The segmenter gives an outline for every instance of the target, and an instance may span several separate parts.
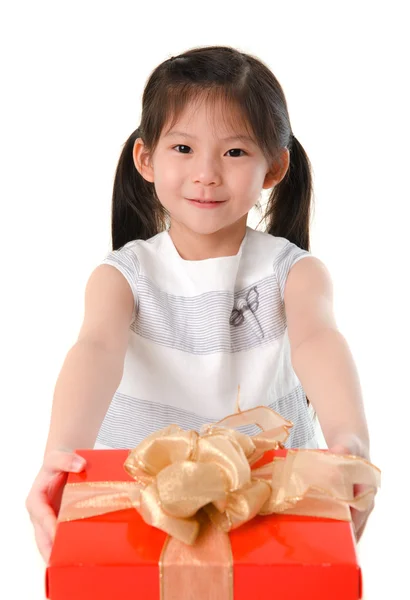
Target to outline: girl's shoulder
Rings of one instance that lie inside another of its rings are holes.
[[[118,249],[110,251],[107,255],[107,258],[130,258],[135,261],[142,260],[146,255],[157,256],[159,252],[163,253],[165,245],[167,232],[163,231],[146,240],[142,239],[135,239],[128,242]]]
[[[100,263],[110,265],[119,270],[128,282],[134,297],[135,306],[137,306],[139,291],[138,287],[141,273],[148,272],[155,274],[159,272],[158,259],[159,256],[166,256],[163,251],[159,252],[163,244],[165,232],[162,232],[147,240],[136,239],[130,241],[117,250],[112,250],[108,252]]]
[[[137,252],[141,249],[154,248],[154,249],[158,248],[163,245],[165,239],[168,234],[166,230],[159,233],[148,239],[135,239],[130,241],[120,248],[119,251],[123,251],[130,250]]]
[[[251,275],[255,280],[262,281],[265,277],[270,276],[274,278],[277,282],[280,292],[282,301],[284,297],[284,290],[289,271],[296,262],[303,258],[312,256],[310,252],[303,249],[286,238],[274,235],[257,230],[249,229],[247,233],[247,240],[243,271]]]
[[[277,236],[258,230],[247,227],[247,250],[254,255],[260,254],[260,256],[269,257],[268,260],[272,260],[273,264],[286,258],[286,256],[293,255],[310,254],[310,252],[306,251],[284,237]]]

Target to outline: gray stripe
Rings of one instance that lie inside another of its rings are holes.
[[[289,242],[279,253],[274,262],[274,270],[276,274],[280,292],[280,297],[283,302],[284,299],[284,293],[286,281],[290,270],[296,260],[303,256],[313,256],[309,252],[290,242]]]
[[[207,423],[215,423],[217,419],[207,419],[186,410],[144,400],[139,399],[117,392],[114,396],[99,431],[96,442],[114,448],[133,448],[141,442],[146,436],[171,424],[176,424],[186,430],[200,430],[201,426]],[[286,419],[293,422],[294,426],[290,431],[290,435],[285,445],[288,449],[302,447],[315,436],[314,423],[308,409],[305,396],[302,387],[298,386],[289,394],[269,405],[274,410]],[[260,430],[256,425],[237,428],[248,435],[256,435]]]
[[[273,264],[273,274],[254,284],[234,293],[229,291],[212,291],[192,297],[186,297],[170,294],[163,291],[146,276],[140,274],[140,264],[137,256],[133,249],[134,242],[130,242],[119,250],[110,252],[103,262],[117,267],[127,279],[134,295],[136,316],[130,328],[137,334],[157,344],[198,355],[226,352],[230,353],[244,351],[268,344],[282,336],[286,327],[286,321],[283,304],[285,284],[290,268],[298,258],[310,253],[289,242],[281,251]]]
[[[185,297],[164,293],[149,279],[141,274],[138,284],[139,307],[138,316],[132,325],[132,330],[137,334],[158,344],[198,355],[220,352],[237,352],[268,344],[282,336],[286,327],[284,314],[276,278],[272,275],[234,294],[228,291],[212,291],[193,297]],[[236,319],[230,324],[231,315]]]

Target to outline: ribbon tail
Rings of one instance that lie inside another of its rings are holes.
[[[160,600],[167,600],[228,600],[233,600],[233,560],[229,536],[207,520],[201,524],[201,529],[194,546],[188,546],[174,538],[167,538],[160,561]]]
[[[66,484],[63,493],[57,521],[68,521],[87,518],[134,507],[133,506],[130,495],[138,485],[134,482],[92,482],[70,483]]]
[[[312,450],[288,450],[286,458],[276,457],[273,462],[266,464],[252,472],[253,477],[271,482],[272,494],[260,511],[262,515],[277,513],[324,517],[345,520],[351,520],[350,507],[354,507],[358,510],[363,511],[369,508],[380,484],[380,470],[372,464],[364,459],[352,456],[343,456]],[[355,483],[370,485],[370,489],[355,497],[354,488]]]

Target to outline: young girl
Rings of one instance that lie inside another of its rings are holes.
[[[355,454],[369,459],[369,441],[357,373],[347,345],[333,316],[331,279],[323,263],[309,252],[309,224],[312,190],[310,163],[304,149],[293,134],[282,88],[268,67],[254,57],[228,47],[194,48],[159,65],[152,73],[144,91],[141,123],[125,143],[115,175],[112,210],[112,250],[93,272],[86,286],[84,322],[75,346],[69,351],[56,385],[48,440],[43,464],[26,501],[40,551],[47,562],[55,532],[57,507],[53,500],[66,472],[74,469],[75,448],[133,448],[149,434],[172,423],[198,431],[203,424],[219,420],[236,410],[237,389],[240,384],[240,410],[267,405],[295,424],[285,445],[289,448],[318,448],[315,424],[307,393],[317,414],[327,445],[332,451]],[[271,191],[264,216],[265,233],[247,227],[248,212],[258,201],[263,190]],[[353,514],[358,539],[362,533],[368,514]],[[245,428],[245,433],[256,434],[257,426]]]

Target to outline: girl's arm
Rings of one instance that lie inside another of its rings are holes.
[[[55,387],[49,432],[44,456],[51,450],[61,448],[72,451],[77,448],[92,448],[103,420],[113,396],[122,378],[125,355],[127,347],[130,326],[134,309],[134,298],[129,285],[125,278],[115,267],[104,264],[97,267],[90,276],[86,286],[84,319],[77,341],[67,354]]]
[[[333,287],[330,275],[324,264],[317,257],[306,257],[297,262],[290,270],[285,286],[284,299],[293,368],[316,412],[327,444],[329,448],[339,444],[347,445],[352,453],[369,459],[370,446],[368,429],[364,409],[358,372],[346,340],[338,330],[333,311]]]

